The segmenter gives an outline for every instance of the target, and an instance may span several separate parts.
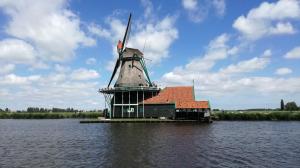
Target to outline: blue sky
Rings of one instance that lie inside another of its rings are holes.
[[[300,103],[300,75],[299,77],[300,47],[299,33],[300,27],[300,2],[296,0],[266,1],[252,0],[187,0],[161,1],[139,0],[126,2],[114,0],[108,2],[75,0],[31,0],[15,1],[0,0],[0,108],[23,109],[29,106],[50,107],[72,107],[86,110],[104,108],[104,98],[96,91],[100,88],[106,87],[116,58],[116,45],[118,40],[122,39],[129,12],[133,14],[132,27],[128,46],[143,50],[151,77],[160,87],[184,85],[191,85],[195,81],[196,99],[201,100],[210,100],[212,108],[229,109],[260,108],[279,108],[280,99]]]

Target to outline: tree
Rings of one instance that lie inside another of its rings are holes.
[[[283,99],[281,99],[280,108],[282,112],[284,109],[284,105],[285,107]]]
[[[289,102],[285,105],[285,109],[289,111],[294,111],[298,110],[298,107],[296,103],[294,102]]]

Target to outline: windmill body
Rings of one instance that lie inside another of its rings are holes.
[[[146,80],[144,74],[144,69],[140,61],[143,59],[143,53],[142,53],[137,49],[130,48],[126,48],[123,53],[121,64],[121,66],[118,78],[114,86],[117,87],[145,87],[149,86],[149,84]]]

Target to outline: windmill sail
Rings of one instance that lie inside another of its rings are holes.
[[[123,38],[123,42],[121,44],[119,40],[117,47],[117,48],[119,55],[119,57],[116,62],[112,75],[109,82],[108,87],[108,89],[110,85],[115,75],[115,74],[117,71],[121,63],[120,63],[122,60],[122,56],[124,48],[124,44],[127,38],[128,41],[128,30],[130,30],[131,20],[131,13],[130,13],[126,29],[125,34]]]
[[[131,26],[130,27],[131,23],[131,15],[132,17],[131,13],[130,13],[127,25],[125,33],[122,44],[123,44],[122,48],[122,52],[125,46],[125,42],[126,44],[129,37],[130,28]]]
[[[120,87],[118,88],[127,87],[145,87],[152,86],[145,64],[144,60],[143,53],[137,49],[133,48],[128,48],[125,46],[127,43],[129,39],[131,26],[131,15],[130,13],[125,33],[122,42],[120,41],[118,42],[117,49],[119,54],[119,58],[117,60],[111,77],[108,85],[108,89],[110,85],[120,66],[120,70],[119,75],[114,86],[115,87]],[[147,80],[145,77],[146,74]]]

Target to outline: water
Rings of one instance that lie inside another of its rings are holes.
[[[300,122],[215,122],[212,124],[146,124],[132,123],[110,124],[79,124],[79,120],[0,120],[0,168],[25,167],[116,167],[177,167],[181,168],[194,167],[290,167],[300,167]]]

